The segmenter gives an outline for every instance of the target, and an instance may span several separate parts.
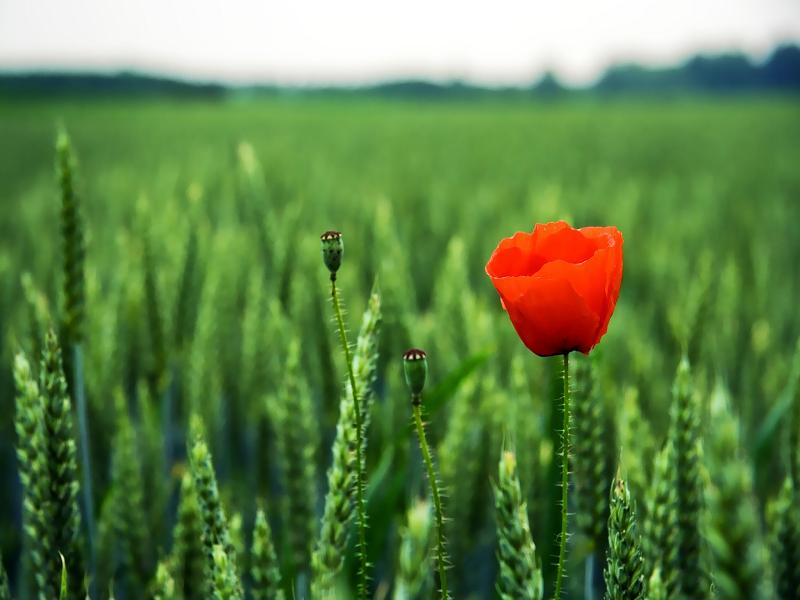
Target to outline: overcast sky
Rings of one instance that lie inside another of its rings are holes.
[[[721,51],[737,48],[762,58],[779,41],[800,40],[800,0],[491,0],[477,3],[469,0],[407,0],[389,3],[378,0],[291,0],[0,0],[0,69],[41,67],[106,69],[133,68],[207,79],[293,83],[363,82],[386,78],[419,76],[439,79],[464,78],[488,84],[525,83],[549,67],[570,83],[588,83],[613,61],[629,60],[668,65],[696,51]]]

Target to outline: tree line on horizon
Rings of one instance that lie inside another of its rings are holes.
[[[349,96],[364,95],[391,98],[448,99],[479,99],[499,97],[554,99],[583,95],[611,96],[618,95],[666,96],[686,93],[715,94],[800,92],[800,45],[787,43],[777,47],[765,61],[759,63],[740,51],[714,55],[696,55],[678,65],[670,67],[650,67],[635,63],[612,64],[595,83],[582,87],[565,86],[551,70],[530,85],[514,87],[487,87],[463,81],[438,82],[422,79],[391,80],[363,86],[284,86],[273,84],[238,86],[215,82],[202,82],[133,71],[121,71],[116,73],[41,71],[0,73],[0,96],[75,95],[199,97],[221,99],[233,95]]]

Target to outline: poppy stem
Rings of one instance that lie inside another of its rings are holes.
[[[356,435],[357,503],[358,525],[359,570],[358,577],[358,599],[365,600],[367,595],[367,567],[366,526],[366,512],[364,494],[364,463],[363,422],[359,397],[352,364],[352,358],[342,315],[336,284],[336,273],[331,272],[331,296],[337,323],[340,340],[346,361],[350,388],[353,399],[353,410],[355,419]]]
[[[421,399],[419,395],[412,395],[412,404],[415,424],[421,450],[426,468],[435,511],[437,542],[436,547],[441,599],[445,600],[449,599],[446,571],[446,557],[444,533],[444,519],[440,494],[431,454],[427,441],[421,414]]]
[[[556,578],[555,600],[561,599],[566,559],[566,551],[568,527],[568,488],[569,482],[570,418],[569,395],[569,354],[564,352],[563,359],[563,419],[562,442],[562,465],[561,531],[559,541],[559,555]]]

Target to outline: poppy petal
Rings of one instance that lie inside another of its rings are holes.
[[[554,228],[537,226],[534,232],[535,244],[534,251],[543,264],[556,260],[560,260],[570,263],[577,263],[590,259],[598,248],[594,240],[585,237],[580,230],[573,229],[561,221],[562,227]]]
[[[486,266],[486,272],[492,277],[498,277],[515,276],[527,274],[533,274],[531,262],[533,255],[533,237],[532,233],[518,232],[512,237],[503,239],[498,245]]]
[[[506,303],[509,316],[517,332],[525,345],[539,356],[549,356],[576,350],[587,353],[594,344],[594,335],[600,320],[587,306],[568,281],[561,279],[550,279],[536,278],[530,282],[529,290],[513,304]]]
[[[606,309],[602,317],[602,321],[598,336],[598,340],[606,333],[609,322],[615,308],[620,291],[623,269],[623,252],[624,240],[620,231],[615,227],[587,227],[580,230],[583,234],[592,239],[600,246],[607,248],[606,263],[605,291],[607,299]]]
[[[563,279],[569,281],[576,293],[583,299],[587,306],[597,317],[600,322],[604,319],[608,303],[605,283],[607,278],[608,250],[595,251],[588,260],[575,264],[559,260],[547,263],[537,273],[537,277],[557,279]]]

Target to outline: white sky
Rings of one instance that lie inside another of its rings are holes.
[[[800,0],[486,0],[405,0],[397,3],[378,0],[228,0],[0,0],[0,69],[41,67],[106,69],[131,68],[234,82],[269,81],[284,83],[354,83],[387,78],[419,76],[437,79],[464,78],[488,84],[527,83],[549,67],[570,83],[591,82],[613,60],[634,60],[655,64],[670,64],[696,51],[744,50],[761,59],[778,41],[800,40]]]

